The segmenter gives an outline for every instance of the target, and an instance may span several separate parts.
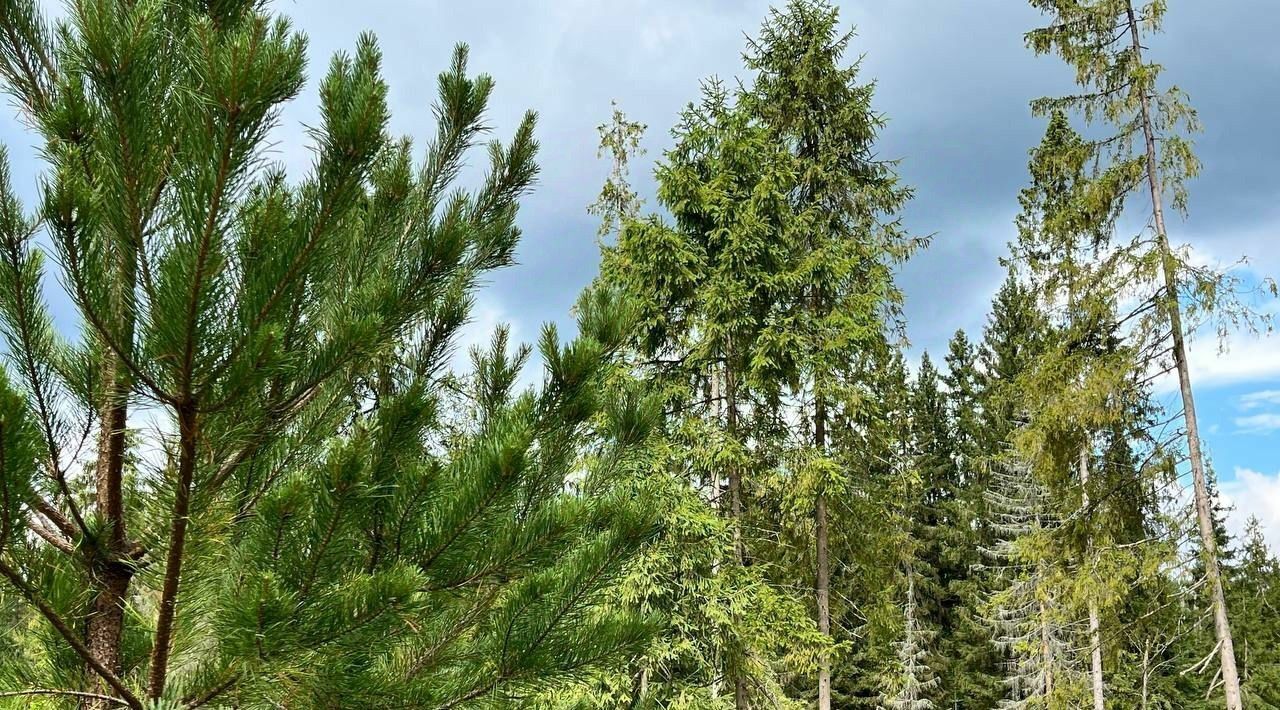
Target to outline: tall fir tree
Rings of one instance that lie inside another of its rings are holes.
[[[728,522],[731,548],[713,564],[712,573],[726,581],[725,614],[717,623],[712,663],[717,667],[710,693],[718,698],[722,681],[736,708],[749,708],[753,697],[769,688],[780,663],[792,658],[805,666],[812,639],[796,635],[789,621],[767,625],[759,623],[764,613],[777,622],[803,610],[794,604],[788,586],[773,585],[754,539],[759,526],[747,524],[755,494],[772,466],[779,429],[776,423],[779,371],[766,333],[786,306],[793,252],[787,238],[794,216],[787,198],[796,178],[792,157],[744,107],[741,92],[731,92],[718,82],[708,82],[699,103],[689,105],[673,133],[676,143],[657,166],[658,202],[670,212],[671,222],[655,215],[623,219],[615,241],[604,245],[601,281],[618,286],[637,306],[641,315],[633,346],[636,374],[661,393],[672,416],[667,433],[678,454],[673,469],[698,489]]]
[[[845,61],[853,33],[840,30],[838,8],[825,0],[791,0],[784,9],[774,10],[746,54],[746,66],[757,75],[745,98],[750,112],[792,159],[793,180],[786,195],[793,216],[786,235],[792,256],[786,311],[777,314],[764,328],[762,360],[793,383],[793,396],[801,402],[805,450],[800,474],[812,479],[801,487],[812,492],[814,596],[818,630],[831,637],[831,498],[845,498],[857,473],[837,471],[831,449],[836,422],[858,417],[856,410],[868,396],[868,356],[895,326],[902,296],[894,282],[894,272],[924,241],[907,236],[897,215],[912,193],[898,181],[894,164],[878,159],[875,143],[884,119],[872,109],[873,85],[858,82],[858,64]],[[817,673],[818,710],[829,710],[832,702],[831,661],[823,658]]]

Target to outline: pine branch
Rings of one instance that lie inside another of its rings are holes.
[[[176,613],[177,598],[184,561],[186,534],[189,521],[189,510],[195,466],[197,431],[196,411],[192,404],[180,407],[178,414],[180,443],[177,490],[171,516],[172,524],[164,571],[162,589],[150,662],[148,680],[148,698],[155,699],[162,697],[166,682],[173,624]]]
[[[127,701],[118,697],[88,692],[56,689],[28,689],[26,690],[0,692],[0,698],[13,697],[40,696],[61,696],[104,701],[123,706],[131,707]]]
[[[44,616],[76,654],[106,683],[117,691],[123,703],[134,710],[144,710],[144,705],[130,690],[119,677],[103,666],[81,640],[79,634],[68,625],[57,612],[19,572],[0,559],[0,575],[5,576],[32,605]]]

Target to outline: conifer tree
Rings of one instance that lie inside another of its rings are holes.
[[[1114,295],[1101,283],[1089,251],[1107,240],[1116,213],[1113,204],[1090,193],[1084,167],[1093,155],[1087,144],[1070,129],[1063,112],[1053,113],[1044,141],[1031,154],[1032,185],[1021,192],[1017,253],[1026,255],[1035,284],[1048,310],[1061,303],[1066,309],[1058,318],[1053,345],[1045,349],[1032,368],[1026,389],[1031,410],[1029,429],[1036,432],[1029,455],[1075,474],[1081,501],[1079,515],[1084,526],[1081,567],[1086,575],[1097,566],[1093,557],[1095,512],[1090,503],[1090,482],[1095,432],[1109,421],[1111,407],[1126,394],[1121,391],[1135,369],[1130,362],[1104,350],[1114,335],[1109,329]],[[1105,710],[1105,684],[1099,600],[1087,576],[1080,587],[1088,617],[1087,643],[1090,657],[1090,688],[1094,710]]]
[[[917,551],[909,568],[910,583],[917,625],[927,624],[939,638],[939,652],[929,660],[941,677],[930,695],[944,697],[957,670],[951,666],[952,656],[942,648],[949,646],[957,626],[958,601],[955,586],[967,572],[968,539],[959,523],[963,515],[958,467],[945,396],[941,389],[938,374],[927,351],[923,356],[912,387],[910,415],[912,472],[921,482],[909,501],[911,526],[907,529]]]
[[[950,594],[954,601],[951,616],[951,627],[947,637],[939,639],[939,651],[951,668],[942,694],[943,706],[949,701],[953,707],[993,707],[1002,693],[998,653],[990,642],[990,628],[983,615],[988,580],[982,566],[981,550],[993,544],[986,506],[986,493],[989,483],[986,455],[997,453],[984,451],[984,434],[981,427],[983,391],[978,363],[980,353],[963,330],[958,330],[949,343],[945,373],[941,376],[946,389],[946,403],[958,485],[954,542],[949,554],[954,557],[955,577],[949,581]]]
[[[877,395],[875,402],[858,410],[859,417],[846,421],[836,430],[832,448],[842,466],[859,466],[864,471],[846,499],[833,509],[842,512],[840,534],[833,537],[835,557],[842,563],[835,570],[833,589],[845,603],[834,607],[833,623],[847,634],[833,668],[833,704],[841,708],[879,705],[900,688],[903,665],[896,645],[903,640],[906,570],[920,563],[912,516],[920,512],[920,478],[915,470],[910,415],[913,397],[902,351],[886,345],[867,354],[873,363],[868,384]],[[926,635],[931,630],[926,619],[916,617]],[[865,525],[868,519],[880,522],[873,529]]]
[[[743,532],[753,524],[725,508],[724,465],[739,453],[755,448],[744,461],[742,475],[752,483],[770,462],[758,451],[769,434],[758,422],[757,378],[743,377],[741,405],[743,410],[739,449],[727,439],[721,389],[723,363],[698,351],[698,331],[654,333],[655,319],[634,331],[624,360],[613,374],[610,396],[633,397],[641,392],[662,402],[668,412],[649,450],[649,466],[621,485],[657,500],[663,525],[658,537],[629,568],[614,597],[614,603],[664,616],[662,627],[634,668],[598,679],[595,687],[575,698],[603,708],[624,701],[636,706],[723,707],[725,680],[735,685],[729,703],[747,702],[756,694],[780,703],[774,664],[784,669],[810,666],[818,645],[802,607],[790,592],[770,585],[763,562]],[[664,318],[671,309],[699,308],[697,288],[722,288],[735,274],[726,263],[713,274],[700,263],[684,274],[695,284],[687,295],[652,289],[669,276],[660,260],[669,254],[655,253],[644,237],[661,228],[671,247],[705,249],[697,242],[721,235],[686,232],[641,213],[643,205],[630,185],[629,166],[638,154],[643,126],[630,120],[615,106],[611,121],[599,127],[602,155],[609,156],[612,168],[598,199],[588,210],[602,217],[604,262],[600,282],[618,285],[647,317]],[[699,147],[682,154],[672,151],[658,171],[660,181],[693,175],[685,157],[703,150],[744,150],[727,142],[732,134],[727,131],[702,134]],[[710,182],[738,181],[750,190],[754,163],[734,157],[710,170],[699,168],[698,179]],[[697,126],[702,116],[691,107],[685,126]],[[720,311],[705,309],[696,318],[723,317]],[[689,230],[698,224],[691,211],[674,215],[687,217]],[[708,450],[708,440],[723,448]]]
[[[1242,694],[1248,707],[1268,710],[1280,707],[1280,624],[1277,613],[1280,609],[1280,562],[1266,544],[1259,521],[1252,517],[1248,520],[1240,548],[1238,561],[1227,571],[1229,582],[1229,600],[1239,619],[1238,630],[1241,641],[1241,668]]]
[[[1142,293],[1133,315],[1139,340],[1134,346],[1138,352],[1161,353],[1167,336],[1173,363],[1157,365],[1174,371],[1178,379],[1187,448],[1223,682],[1224,701],[1228,710],[1242,708],[1238,669],[1211,518],[1211,502],[1188,363],[1184,317],[1218,313],[1230,321],[1250,320],[1251,313],[1235,297],[1237,282],[1227,274],[1192,263],[1186,249],[1174,248],[1167,229],[1165,207],[1167,199],[1180,212],[1187,205],[1184,181],[1199,171],[1186,134],[1199,128],[1195,114],[1180,89],[1159,90],[1160,66],[1145,59],[1144,37],[1159,30],[1167,6],[1163,1],[1136,3],[1132,0],[1032,0],[1032,5],[1053,17],[1049,26],[1028,33],[1027,43],[1037,54],[1058,53],[1074,70],[1082,92],[1066,98],[1039,99],[1033,106],[1043,114],[1058,109],[1079,109],[1087,121],[1104,123],[1112,130],[1096,145],[1109,163],[1101,171],[1100,184],[1107,204],[1118,204],[1139,187],[1150,201],[1145,211],[1151,230],[1128,241],[1115,241],[1109,245],[1123,262],[1118,281]]]
[[[512,261],[518,204],[536,174],[532,114],[523,119],[510,143],[489,145],[490,168],[473,191],[453,187],[465,155],[483,135],[491,78],[468,76],[464,47],[439,79],[438,129],[416,168],[408,140],[390,140],[378,49],[370,36],[334,59],[320,86],[321,119],[311,133],[316,155],[310,174],[295,182],[264,160],[267,135],[303,83],[305,39],[259,2],[81,2],[54,25],[29,1],[6,3],[0,15],[0,73],[42,146],[47,167],[34,217],[26,216],[5,172],[0,180],[0,329],[6,339],[10,378],[0,397],[2,524],[0,609],[16,610],[12,656],[0,663],[0,689],[9,696],[36,694],[98,707],[251,706],[445,707],[499,702],[629,655],[650,633],[645,618],[599,607],[601,595],[653,528],[643,505],[609,495],[587,500],[564,492],[584,446],[600,452],[606,469],[628,467],[652,414],[595,398],[595,382],[628,330],[626,306],[607,290],[592,291],[579,304],[580,338],[566,345],[549,329],[540,346],[547,373],[539,391],[513,391],[521,354],[507,354],[503,336],[481,357],[468,392],[476,414],[454,427],[442,405],[442,369],[479,277]],[[78,341],[64,341],[43,298],[43,232],[83,324]]]
[[[902,638],[896,645],[901,671],[893,696],[884,704],[892,710],[929,710],[937,706],[929,697],[930,693],[939,683],[939,679],[934,676],[926,661],[929,654],[926,644],[930,636],[920,625],[916,597],[915,574],[909,564],[904,573],[907,581],[903,611],[903,627]]]
[[[640,324],[632,339],[637,374],[659,393],[672,415],[666,433],[674,449],[672,469],[700,491],[728,522],[731,548],[714,562],[711,573],[723,581],[723,616],[708,627],[694,629],[698,635],[710,632],[715,641],[701,645],[711,650],[716,671],[711,691],[717,697],[722,678],[736,707],[749,708],[753,696],[769,686],[778,662],[795,661],[807,667],[815,639],[796,634],[790,618],[803,612],[784,586],[771,586],[766,564],[748,531],[749,495],[763,484],[779,429],[773,422],[778,383],[764,336],[775,314],[787,303],[786,283],[793,254],[785,235],[793,216],[787,197],[796,177],[790,155],[744,107],[742,97],[717,82],[706,83],[701,102],[686,109],[673,133],[677,143],[657,166],[658,201],[672,215],[670,222],[654,214],[622,220],[615,243],[603,245],[602,281],[620,288],[640,311]]]
[[[1072,619],[1056,577],[1054,550],[1045,541],[1060,522],[1052,513],[1051,494],[1037,478],[1033,466],[1015,456],[994,465],[988,503],[997,543],[989,551],[1002,586],[991,598],[989,614],[994,626],[996,645],[1008,654],[1007,694],[998,707],[1019,710],[1030,708],[1076,707],[1080,674],[1071,652]]]
[[[746,64],[757,76],[746,98],[751,112],[792,159],[793,180],[786,195],[793,216],[786,234],[791,253],[787,307],[765,326],[761,359],[781,377],[792,380],[805,412],[805,466],[813,480],[802,487],[813,492],[814,593],[818,630],[831,637],[831,553],[830,498],[847,496],[837,485],[853,481],[853,471],[837,475],[830,449],[836,421],[859,416],[852,411],[866,395],[868,353],[890,334],[902,300],[892,273],[922,242],[905,234],[897,215],[912,193],[899,183],[894,164],[877,158],[875,142],[884,119],[871,108],[873,86],[858,82],[858,64],[844,61],[853,33],[840,31],[838,10],[826,0],[791,0],[784,9],[774,10],[746,54]],[[818,709],[831,708],[831,663],[823,659],[817,678]]]

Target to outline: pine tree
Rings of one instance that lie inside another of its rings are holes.
[[[537,392],[511,389],[521,357],[506,354],[504,337],[476,363],[474,419],[449,427],[441,373],[479,277],[512,261],[518,204],[536,174],[532,114],[507,144],[490,144],[490,168],[472,192],[452,187],[469,148],[483,135],[491,78],[467,76],[463,47],[440,79],[437,134],[416,169],[408,141],[387,138],[386,86],[372,37],[334,59],[320,87],[321,119],[311,133],[316,155],[311,174],[297,182],[264,161],[267,135],[303,83],[305,39],[257,2],[156,2],[81,3],[53,27],[31,2],[7,3],[1,16],[0,71],[49,163],[34,218],[25,216],[5,171],[0,182],[0,319],[13,379],[0,398],[3,610],[20,603],[13,657],[0,666],[3,691],[61,695],[95,707],[172,705],[449,706],[500,701],[629,655],[650,633],[645,618],[599,607],[601,595],[653,529],[643,504],[617,497],[578,498],[563,489],[584,448],[605,452],[608,468],[630,466],[645,415],[595,398],[595,381],[626,333],[627,308],[606,289],[588,294],[579,305],[580,339],[565,345],[548,329],[540,346],[548,375]],[[66,342],[54,328],[40,288],[45,258],[34,237],[46,233],[83,324],[78,342]]]

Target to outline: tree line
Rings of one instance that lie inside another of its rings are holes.
[[[631,183],[645,129],[616,108],[599,133],[610,171],[597,201],[601,269],[574,306],[575,335],[545,325],[536,346],[514,343],[502,327],[459,368],[452,357],[478,288],[514,261],[520,202],[537,180],[534,113],[505,140],[493,138],[484,118],[494,79],[471,71],[462,45],[438,80],[435,133],[421,146],[391,134],[380,53],[371,35],[334,57],[321,81],[310,171],[293,177],[267,159],[268,135],[304,84],[306,38],[259,0],[79,0],[52,21],[34,0],[0,1],[0,75],[45,163],[34,204],[22,204],[0,159],[0,540],[0,708],[791,708],[987,709],[1280,708],[1280,565],[1254,520],[1241,541],[1229,538],[1199,431],[1186,338],[1202,326],[1270,327],[1254,296],[1276,287],[1205,265],[1168,233],[1168,213],[1186,211],[1197,119],[1186,95],[1166,82],[1147,45],[1167,11],[1160,0],[1030,0],[1045,22],[1024,35],[1030,52],[1061,57],[1077,82],[1030,104],[1046,131],[1031,153],[1003,281],[980,333],[955,332],[944,355],[909,366],[899,267],[930,243],[900,219],[914,194],[876,147],[884,123],[835,6],[825,0],[793,0],[771,11],[744,49],[742,81],[708,80],[671,129],[672,145],[652,164],[658,190],[648,205]],[[79,328],[69,336],[50,315],[50,277],[74,304]],[[1177,409],[1160,406],[1153,387],[1171,377],[1180,389]],[[472,185],[459,172],[479,152],[488,167]],[[542,376],[523,387],[536,352]]]

